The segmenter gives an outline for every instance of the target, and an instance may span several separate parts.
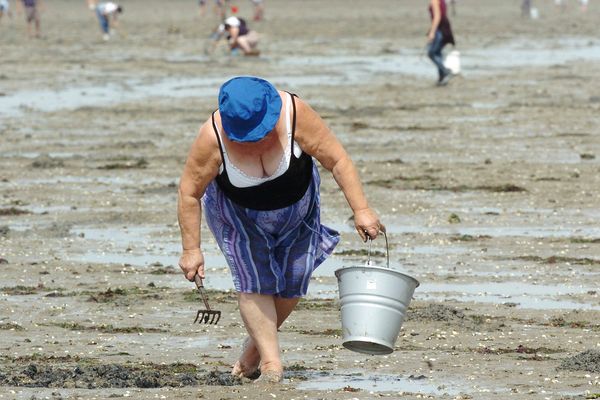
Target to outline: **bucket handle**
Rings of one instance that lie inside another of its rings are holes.
[[[384,235],[386,246],[386,250],[387,268],[390,268],[389,255],[389,245],[387,235],[385,231],[379,231]],[[371,246],[373,241],[374,240],[369,238],[368,256],[367,265],[371,265]]]

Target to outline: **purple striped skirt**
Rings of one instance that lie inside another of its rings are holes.
[[[320,197],[319,193],[320,177],[316,164],[313,168],[313,179],[305,195],[293,205],[278,210],[260,211],[241,207],[227,198],[214,181],[209,184],[202,200],[206,221],[228,263],[236,291],[244,293],[255,293],[277,295],[286,298],[298,297],[306,295],[311,274],[332,252],[339,241],[339,233],[325,226],[320,224]]]

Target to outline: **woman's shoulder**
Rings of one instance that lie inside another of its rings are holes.
[[[218,115],[218,111],[216,111],[200,126],[196,141],[204,146],[208,145],[211,146],[218,145],[214,124],[220,124],[220,116]]]

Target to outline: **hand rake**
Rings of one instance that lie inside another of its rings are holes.
[[[206,309],[202,309],[198,310],[196,317],[193,323],[197,322],[201,324],[215,324],[215,325],[219,322],[221,315],[221,311],[212,310],[208,302],[208,300],[203,284],[202,279],[196,274],[194,280],[198,291],[205,305]]]

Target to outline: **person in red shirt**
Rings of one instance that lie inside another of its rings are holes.
[[[445,0],[430,0],[429,10],[431,17],[431,25],[427,34],[428,46],[428,56],[437,67],[439,76],[437,84],[440,86],[446,85],[453,75],[451,71],[444,66],[442,51],[445,45],[449,43],[455,46],[455,42],[450,24],[447,15],[447,8]]]

